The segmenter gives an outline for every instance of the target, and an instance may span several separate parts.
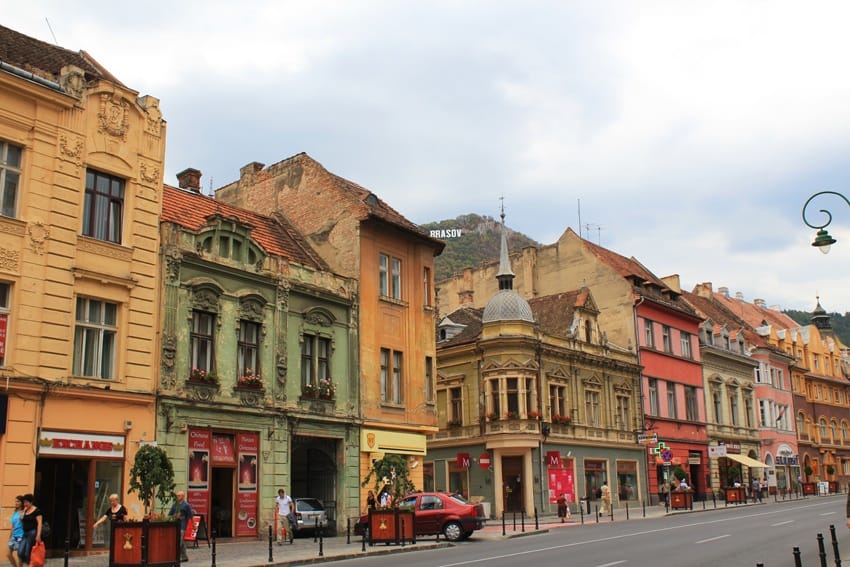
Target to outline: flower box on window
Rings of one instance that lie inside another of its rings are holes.
[[[336,392],[336,388],[330,377],[328,377],[320,380],[317,387],[318,397],[324,399],[334,399]]]
[[[241,376],[237,379],[236,386],[237,388],[248,389],[264,389],[264,384],[260,375],[254,373],[250,369],[245,371],[245,374]]]
[[[553,424],[567,425],[571,425],[571,416],[567,415],[562,415],[554,414],[551,419]]]
[[[507,411],[505,414],[505,419],[511,420],[512,419],[517,419],[520,417],[519,416],[518,412],[512,411]]]
[[[211,385],[218,385],[218,378],[215,373],[197,368],[193,368],[189,374],[188,381],[190,382]]]

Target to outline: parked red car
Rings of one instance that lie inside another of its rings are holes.
[[[468,502],[459,495],[439,492],[424,492],[409,495],[399,503],[399,509],[414,510],[416,535],[432,535],[443,534],[448,541],[457,541],[468,538],[475,530],[483,528],[486,519],[483,506],[479,504],[475,505]],[[368,514],[362,516],[355,527],[355,533],[361,535],[365,529],[368,538]]]

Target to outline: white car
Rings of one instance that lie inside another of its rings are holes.
[[[314,530],[317,526],[321,528],[327,528],[327,514],[321,501],[314,498],[295,498],[295,504],[297,523],[293,531],[298,532]]]

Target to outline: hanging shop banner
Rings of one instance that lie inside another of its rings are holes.
[[[548,483],[549,502],[555,504],[560,494],[565,494],[568,502],[575,502],[575,478],[572,459],[560,459],[560,466],[548,466],[548,473],[549,485]]]
[[[212,463],[215,465],[236,465],[236,459],[234,449],[234,439],[232,435],[216,434],[212,434]]]
[[[237,433],[238,471],[237,515],[236,536],[256,536],[258,521],[258,500],[257,493],[259,438],[258,433]]]
[[[470,461],[471,461],[469,453],[457,453],[456,460],[457,466],[464,469],[468,469],[470,466]]]
[[[98,435],[43,430],[39,432],[38,452],[39,456],[57,456],[107,458],[124,458],[125,442],[124,436]]]
[[[560,451],[548,451],[546,455],[546,461],[549,467],[560,467],[561,461],[561,455]]]
[[[195,513],[209,517],[209,498],[210,459],[212,432],[208,429],[190,428],[188,432],[188,451],[189,463],[187,485],[188,490],[187,498]]]

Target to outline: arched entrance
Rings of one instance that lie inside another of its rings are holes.
[[[337,468],[336,464],[339,440],[304,436],[296,436],[293,441],[293,454],[290,472],[292,483],[289,493],[294,499],[304,497],[315,498],[323,501],[328,517],[329,525],[334,526],[336,520]]]

